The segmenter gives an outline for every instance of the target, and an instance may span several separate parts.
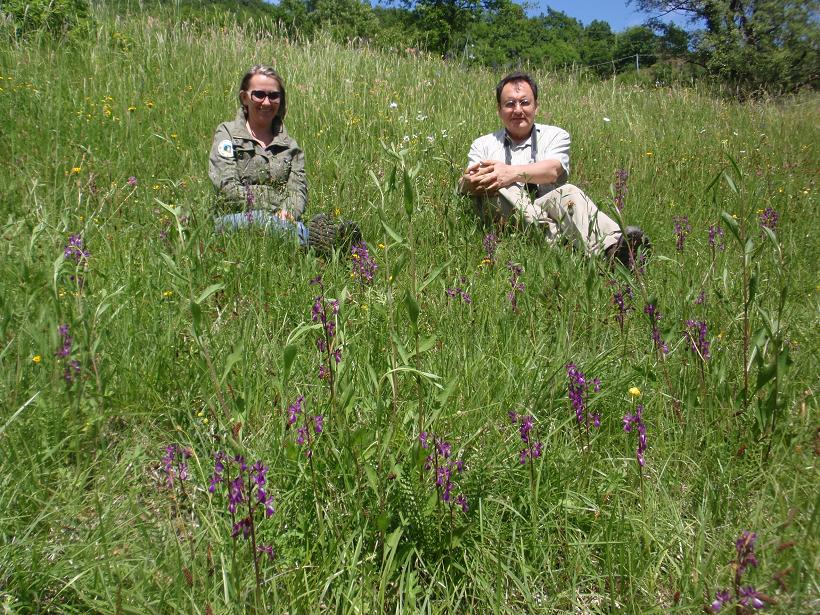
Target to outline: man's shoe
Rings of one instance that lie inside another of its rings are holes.
[[[639,227],[633,226],[629,226],[619,238],[617,242],[610,246],[605,253],[607,259],[611,266],[614,266],[616,261],[620,262],[623,266],[630,270],[634,270],[637,262],[641,266],[651,251],[652,245],[648,237]]]
[[[362,242],[362,236],[360,228],[356,222],[344,220],[337,225],[337,243],[336,248],[343,248],[348,251],[351,246],[358,244]]]
[[[307,226],[308,232],[308,248],[312,249],[322,256],[329,256],[336,249],[348,250],[352,244],[361,242],[362,238],[360,229],[356,223],[349,221],[344,221],[338,224],[334,222],[324,214],[318,214],[311,219]]]

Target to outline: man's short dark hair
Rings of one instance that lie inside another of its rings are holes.
[[[496,95],[497,103],[500,107],[501,94],[504,87],[509,83],[520,81],[526,82],[531,87],[536,104],[538,100],[538,87],[534,79],[527,73],[516,71],[509,74],[502,78],[496,87]]]

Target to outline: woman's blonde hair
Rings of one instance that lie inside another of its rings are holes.
[[[287,108],[285,85],[282,78],[272,67],[261,64],[256,64],[249,69],[242,78],[240,85],[240,93],[247,90],[252,76],[260,74],[275,79],[281,92],[280,105],[277,113],[273,121],[274,132],[277,132],[285,117]],[[248,116],[248,112],[247,108],[242,101],[240,95],[240,101],[246,120]]]

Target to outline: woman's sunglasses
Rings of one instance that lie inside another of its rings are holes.
[[[251,99],[257,102],[263,102],[267,98],[272,102],[279,100],[281,96],[281,91],[272,91],[268,92],[260,90],[255,90],[250,92]]]

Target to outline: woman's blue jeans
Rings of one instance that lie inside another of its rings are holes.
[[[223,215],[215,217],[215,229],[217,233],[255,227],[263,227],[267,233],[278,234],[284,237],[296,236],[301,246],[307,245],[309,232],[306,226],[299,221],[292,222],[281,219],[276,213],[265,210],[252,210],[248,211]]]

